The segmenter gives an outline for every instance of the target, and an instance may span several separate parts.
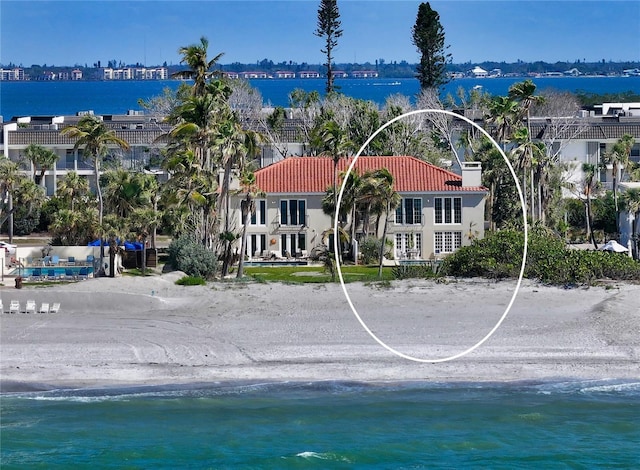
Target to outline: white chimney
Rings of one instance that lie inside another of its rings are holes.
[[[482,185],[481,180],[481,162],[461,162],[462,176],[462,187],[477,187]]]

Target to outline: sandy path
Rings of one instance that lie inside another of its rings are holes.
[[[171,384],[236,380],[491,381],[565,379],[640,378],[640,285],[621,284],[613,288],[563,289],[525,283],[504,323],[485,344],[464,357],[444,363],[419,363],[398,357],[380,346],[366,333],[349,308],[339,284],[297,285],[251,283],[212,283],[207,286],[183,287],[174,285],[178,272],[152,278],[101,279],[42,289],[1,289],[5,310],[11,299],[62,302],[61,312],[55,315],[1,315],[0,368],[3,391],[30,388]],[[460,353],[481,340],[498,321],[510,299],[515,283],[477,280],[439,284],[428,281],[401,281],[385,287],[349,283],[350,295],[364,322],[382,341],[402,353],[423,359],[439,359]]]

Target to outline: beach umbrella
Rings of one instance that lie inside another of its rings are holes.
[[[600,247],[600,250],[605,251],[607,251],[619,253],[627,252],[629,250],[628,249],[616,241],[615,240],[611,240],[604,245]]]

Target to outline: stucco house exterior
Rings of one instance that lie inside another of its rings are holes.
[[[387,238],[394,243],[394,259],[433,259],[454,251],[461,246],[470,244],[471,239],[483,237],[486,188],[480,186],[481,168],[479,162],[464,163],[461,176],[410,156],[390,156],[384,157],[362,156],[357,159],[354,169],[361,175],[372,170],[386,168],[394,177],[394,188],[402,198],[401,204],[389,218]],[[326,243],[321,234],[333,226],[333,221],[322,209],[322,200],[333,181],[333,159],[326,157],[289,157],[256,171],[256,185],[264,194],[256,200],[256,210],[247,229],[247,249],[245,255],[252,259],[274,256],[281,257],[305,256],[319,244]],[[236,227],[242,227],[240,204],[242,192],[235,194],[232,205]],[[353,159],[341,159],[338,172],[345,172]],[[382,235],[382,224],[380,222],[378,236]]]

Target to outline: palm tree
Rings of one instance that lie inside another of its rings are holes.
[[[183,56],[181,63],[186,63],[190,69],[172,74],[172,78],[189,79],[194,79],[194,84],[192,91],[193,96],[203,96],[205,93],[205,87],[207,82],[211,77],[219,75],[220,72],[211,70],[225,53],[221,53],[209,60],[207,56],[207,51],[209,44],[208,39],[204,36],[200,38],[200,44],[195,44],[181,47],[177,52]]]
[[[616,214],[616,223],[618,223],[619,214],[618,199],[618,173],[621,168],[623,172],[629,167],[631,150],[635,142],[634,138],[630,134],[625,134],[615,143],[611,151],[603,155],[602,162],[604,166],[611,165],[612,167],[612,185]]]
[[[256,211],[255,197],[260,193],[260,191],[256,184],[256,178],[254,173],[250,171],[246,171],[242,173],[240,185],[245,193],[245,198],[241,202],[242,225],[241,246],[239,262],[237,274],[237,278],[242,278],[244,273],[244,262],[247,239],[247,228],[250,223],[251,217]]]
[[[104,173],[101,178],[101,182],[104,187],[105,211],[123,218],[128,217],[138,204],[138,200],[141,189],[135,174],[123,169],[111,170]]]
[[[31,162],[33,170],[33,178],[36,184],[40,184],[44,179],[44,175],[46,171],[52,168],[54,164],[58,161],[59,157],[56,153],[49,149],[36,144],[30,144],[25,150],[25,157]],[[40,170],[38,175],[38,169]]]
[[[506,145],[510,138],[512,130],[517,120],[518,112],[518,103],[509,97],[498,96],[492,98],[488,105],[488,114],[486,118],[487,123],[493,125],[493,134],[503,146],[503,150],[506,150]]]
[[[102,224],[103,212],[103,200],[102,191],[100,183],[100,163],[109,150],[110,146],[114,145],[124,150],[129,149],[129,144],[124,140],[117,136],[114,130],[109,129],[102,121],[91,115],[88,115],[81,118],[76,126],[70,126],[62,129],[61,134],[76,140],[74,147],[74,152],[82,147],[85,158],[92,158],[93,162],[97,196],[98,196],[99,223]]]
[[[125,150],[129,148],[129,144],[124,140],[117,136],[114,130],[109,129],[102,121],[91,115],[81,117],[76,126],[70,126],[62,129],[61,134],[76,140],[74,147],[74,152],[83,147],[85,158],[93,158],[94,172],[95,176],[96,190],[98,198],[98,224],[102,227],[103,221],[103,200],[102,191],[100,183],[100,163],[109,150],[109,146],[114,145]],[[101,242],[100,257],[100,265],[103,266],[104,248],[102,244],[102,237],[100,237]]]
[[[118,240],[123,240],[127,232],[127,220],[114,214],[108,214],[104,219],[101,225],[101,231],[107,239],[109,248],[109,277],[115,277],[116,270],[115,259],[120,250],[118,244]],[[101,253],[100,268],[101,272],[104,268],[103,259]]]
[[[535,216],[534,207],[534,200],[533,163],[535,158],[532,154],[534,147],[532,146],[530,116],[530,111],[532,106],[544,103],[544,97],[534,95],[537,86],[530,80],[525,80],[509,86],[508,97],[519,104],[519,109],[517,115],[518,122],[526,118],[526,145],[523,150],[525,154],[528,153],[528,157],[523,157],[523,191],[526,199],[526,179],[527,169],[530,174],[530,186],[529,190],[530,196],[530,208],[532,220]]]
[[[622,196],[622,201],[629,215],[633,217],[632,222],[632,226],[630,238],[632,241],[632,250],[633,258],[637,260],[640,259],[638,237],[639,239],[638,228],[638,221],[640,218],[640,189],[632,188],[627,190]]]
[[[382,278],[382,271],[388,226],[388,222],[389,218],[395,209],[400,203],[401,199],[400,195],[393,189],[394,177],[387,168],[381,168],[364,174],[361,192],[362,195],[361,200],[366,201],[371,205],[380,205],[384,214],[384,219],[383,230],[379,254],[379,267],[378,276]]]
[[[232,255],[231,250],[231,245],[235,238],[230,235],[230,185],[232,172],[236,169],[242,174],[245,168],[247,156],[253,158],[259,150],[259,143],[261,136],[256,132],[243,130],[240,124],[234,117],[220,125],[220,134],[218,142],[221,148],[221,165],[224,169],[223,178],[218,207],[218,213],[220,213],[220,203],[224,204],[223,212],[224,216],[224,235],[221,239],[224,253],[223,257],[222,276],[228,275]]]
[[[66,203],[70,205],[71,210],[74,210],[76,200],[86,200],[86,197],[89,193],[89,185],[87,179],[78,175],[74,170],[65,175],[64,179],[60,183],[57,188],[57,193]]]
[[[10,244],[13,240],[14,224],[14,213],[15,209],[13,203],[15,190],[20,185],[23,180],[23,178],[16,163],[5,157],[0,157],[0,193],[2,202],[7,206],[5,215],[0,223],[1,226],[8,218],[8,235]]]
[[[338,185],[338,165],[341,158],[345,156],[353,147],[353,143],[349,140],[346,132],[333,120],[329,120],[322,124],[316,135],[317,144],[321,151],[320,155],[332,157],[333,163],[333,177],[334,199],[334,208],[337,208],[338,193],[337,189]]]
[[[148,207],[136,207],[129,218],[129,226],[143,246],[142,252],[141,271],[144,276],[146,272],[147,240],[149,234],[160,224],[160,218],[158,212],[152,208]]]
[[[586,198],[585,209],[586,207],[586,213],[587,235],[590,237],[595,249],[598,248],[594,232],[592,228],[592,221],[593,219],[591,203],[591,198],[599,189],[599,182],[596,177],[597,168],[596,165],[584,163],[582,167],[584,175],[583,186],[582,191]]]

